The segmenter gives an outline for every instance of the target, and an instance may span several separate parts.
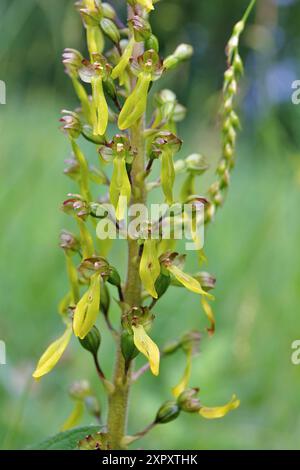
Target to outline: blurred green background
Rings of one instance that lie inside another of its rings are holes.
[[[247,68],[240,95],[243,131],[239,139],[238,161],[227,202],[206,234],[207,270],[217,276],[216,302],[217,332],[212,340],[203,335],[200,357],[195,358],[191,385],[200,387],[203,403],[210,405],[226,403],[235,392],[241,400],[241,407],[221,421],[208,422],[194,416],[184,415],[172,424],[158,427],[140,445],[150,449],[299,449],[300,419],[300,367],[291,364],[291,343],[300,337],[300,249],[299,191],[300,187],[300,107],[291,103],[291,83],[300,77],[300,6],[297,0],[258,0],[257,9],[242,40],[242,52]],[[63,254],[58,247],[58,236],[61,228],[70,228],[69,218],[59,211],[60,202],[76,187],[63,176],[64,160],[69,154],[68,143],[57,127],[61,108],[72,109],[76,104],[72,88],[61,64],[60,55],[64,47],[83,49],[83,31],[72,0],[0,0],[0,78],[7,84],[7,104],[0,107],[1,150],[0,167],[1,182],[0,189],[1,232],[0,255],[0,339],[7,343],[7,366],[0,366],[0,446],[4,449],[20,449],[57,432],[71,410],[68,388],[77,379],[88,378],[104,406],[104,397],[89,357],[74,341],[54,371],[36,385],[30,378],[35,363],[48,343],[61,333],[61,322],[57,315],[57,304],[67,289]],[[182,157],[195,151],[204,153],[213,164],[219,156],[219,113],[222,76],[225,66],[224,47],[234,24],[242,15],[248,0],[162,0],[153,15],[153,30],[162,39],[162,54],[171,52],[179,42],[191,42],[196,49],[193,60],[154,86],[172,87],[189,110],[187,120],[180,127],[180,135],[185,141]],[[171,387],[177,383],[184,367],[184,356],[180,354],[163,362],[159,379],[146,374],[143,380],[132,388],[129,432],[136,432],[148,424],[163,401],[169,399]],[[199,310],[198,299],[182,290],[173,289],[156,308],[157,318],[152,335],[160,345],[191,328],[205,328],[205,319]],[[101,360],[106,371],[111,367],[113,345],[108,335],[104,335]],[[124,245],[114,250],[111,260],[119,266],[125,261]],[[188,264],[191,270],[197,266],[191,254]],[[202,180],[198,189],[201,193],[209,182]],[[89,147],[89,158],[96,158],[95,151]],[[113,305],[113,320],[117,320],[118,310]],[[83,423],[92,423],[88,414]],[[121,1],[111,3],[121,6]]]

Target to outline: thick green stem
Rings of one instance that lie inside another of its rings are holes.
[[[119,346],[116,363],[114,379],[115,391],[110,397],[109,402],[108,429],[110,436],[110,443],[113,449],[119,449],[122,447],[121,443],[126,431],[127,412],[129,391],[130,376],[131,370],[126,375],[125,370],[125,363]],[[143,134],[144,126],[144,121],[140,120],[138,124],[131,129],[131,144],[137,153],[133,165],[131,174],[133,191],[132,200],[133,204],[140,204],[145,202],[144,168],[144,157],[145,151]],[[136,240],[128,239],[128,266],[127,281],[124,296],[125,303],[132,307],[140,305],[141,295],[141,283],[139,273],[139,246]]]
[[[130,368],[126,375],[125,368],[125,363],[121,351],[120,342],[117,353],[114,380],[115,392],[109,397],[108,430],[112,449],[121,449],[123,439],[126,434],[127,415],[131,370]],[[144,179],[145,163],[145,148],[144,131],[145,125],[143,116],[130,130],[130,137],[131,145],[136,154],[133,162],[131,174],[132,190],[132,204],[145,204],[146,194]],[[139,273],[139,246],[136,240],[128,239],[128,265],[127,280],[124,295],[125,303],[132,307],[140,305],[141,297],[141,283]],[[143,52],[138,45],[133,52],[136,57]],[[134,80],[131,88],[135,86]],[[130,10],[129,17],[133,14]]]

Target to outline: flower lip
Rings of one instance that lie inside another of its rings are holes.
[[[152,49],[146,51],[136,59],[132,58],[130,59],[131,69],[133,73],[137,76],[142,73],[149,74],[151,75],[151,81],[155,81],[159,79],[164,71],[163,62],[156,51]]]

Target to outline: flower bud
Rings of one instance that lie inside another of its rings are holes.
[[[87,258],[82,261],[78,269],[78,270],[85,280],[89,280],[94,273],[100,274],[102,278],[106,279],[109,275],[110,270],[109,272],[110,267],[108,262],[105,258],[101,257],[93,256],[94,257]]]
[[[65,67],[65,70],[68,75],[73,77],[77,77],[78,75],[78,71],[82,64],[83,57],[80,52],[74,49],[69,48],[65,48],[62,57],[62,61]]]
[[[161,273],[155,283],[155,290],[157,294],[158,298],[160,298],[165,294],[169,287],[171,282],[171,277],[162,273]]]
[[[180,122],[184,120],[186,116],[187,112],[187,109],[182,105],[178,103],[177,103],[173,112],[173,121],[176,122]]]
[[[164,64],[165,69],[170,70],[176,67],[179,63],[188,59],[193,55],[193,47],[190,45],[186,44],[182,44],[177,47],[177,48],[174,52],[174,53],[169,56],[165,59]]]
[[[208,170],[209,166],[204,156],[199,154],[192,154],[186,158],[186,166],[188,170],[189,171],[195,174],[200,175],[204,173],[204,172]]]
[[[103,16],[112,20],[115,19],[116,15],[116,12],[112,5],[106,2],[104,2],[101,4]]]
[[[145,41],[145,50],[149,50],[151,49],[157,52],[158,54],[160,48],[158,39],[155,35],[151,34]]]
[[[90,213],[90,208],[88,203],[81,198],[81,196],[77,195],[72,195],[74,196],[68,199],[63,202],[62,209],[65,213],[76,216],[83,220],[87,218]]]
[[[176,160],[176,162],[174,162],[174,166],[175,172],[176,174],[180,174],[184,172],[186,169],[186,164],[185,160],[179,159],[181,160]]]
[[[108,95],[113,99],[115,99],[117,95],[116,88],[113,80],[109,75],[106,80],[103,81],[104,88]]]
[[[93,325],[93,327],[87,335],[82,339],[79,338],[79,341],[83,348],[88,351],[94,356],[96,356],[100,347],[101,341],[101,336],[99,331],[97,327]]]
[[[110,266],[110,273],[108,278],[108,282],[112,285],[118,287],[122,286],[121,285],[121,278],[116,268],[112,266]]]
[[[126,329],[125,328],[122,332],[121,337],[121,350],[125,361],[126,369],[128,369],[130,362],[138,356],[139,352],[137,348],[135,347],[133,334]]]
[[[177,403],[176,401],[169,401],[164,404],[161,407],[158,411],[155,421],[156,424],[165,424],[170,422],[174,420],[179,416],[180,412],[180,408]]]
[[[231,160],[232,156],[233,158],[234,151],[232,145],[230,143],[226,143],[226,144],[223,151],[224,155],[224,156],[227,160]]]
[[[190,45],[186,44],[182,44],[178,46],[174,53],[177,59],[181,61],[189,59],[193,54],[193,47]]]
[[[137,15],[134,15],[132,19],[128,22],[130,28],[133,32],[135,41],[138,42],[142,42],[146,40],[150,37],[152,32],[151,27],[148,21],[141,17]]]
[[[244,68],[242,60],[239,54],[237,52],[234,57],[233,64],[234,72],[238,75],[240,76],[243,75],[244,71]]]
[[[233,31],[233,35],[235,35],[239,36],[243,31],[245,27],[245,22],[242,20],[237,23],[236,24],[234,27]]]
[[[60,247],[66,251],[77,252],[79,251],[80,247],[80,243],[76,236],[70,232],[63,230],[60,235]]]
[[[80,135],[82,131],[82,127],[79,116],[77,113],[70,111],[64,110],[62,111],[63,115],[63,117],[59,120],[62,124],[62,130],[72,138],[77,139]]]
[[[101,282],[100,291],[100,306],[101,310],[105,316],[107,316],[109,311],[110,305],[110,296],[109,291],[105,282]]]
[[[108,18],[104,18],[100,21],[100,25],[102,30],[107,37],[114,43],[119,43],[120,39],[120,33],[117,27],[113,21]]]

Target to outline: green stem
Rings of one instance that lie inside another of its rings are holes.
[[[249,5],[246,11],[245,12],[245,13],[242,20],[244,22],[246,22],[251,12],[255,5],[256,1],[257,0],[252,0]]]
[[[127,414],[131,372],[131,367],[126,374],[125,367],[125,362],[121,350],[120,339],[119,342],[115,367],[114,382],[115,389],[109,398],[108,427],[111,448],[114,450],[122,448],[122,440],[126,434]],[[144,133],[145,123],[143,117],[131,128],[130,133],[131,146],[137,152],[132,167],[131,175],[132,187],[132,204],[145,203],[146,193],[144,180],[145,162],[145,146]],[[124,297],[125,303],[132,307],[140,305],[141,299],[141,283],[139,275],[139,246],[136,240],[128,239],[128,269],[126,286],[124,292]],[[143,52],[138,45],[133,55],[137,56]],[[133,14],[130,10],[129,17]],[[136,85],[133,81],[132,88]]]

